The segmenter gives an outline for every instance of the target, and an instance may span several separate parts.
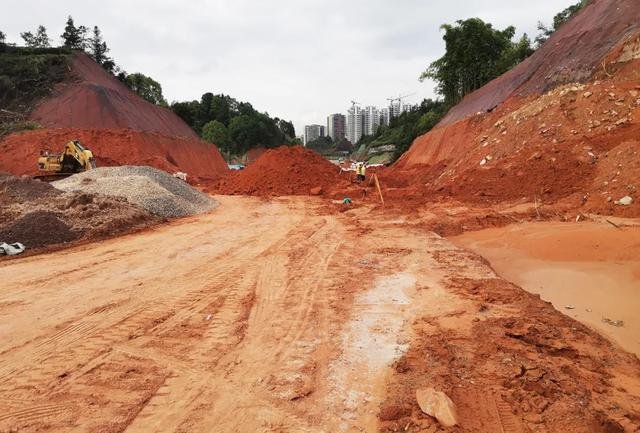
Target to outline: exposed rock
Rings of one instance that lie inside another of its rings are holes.
[[[318,196],[322,194],[323,190],[323,188],[319,186],[310,189],[310,194],[314,196]]]
[[[431,388],[430,388],[416,390],[416,399],[420,408],[424,413],[437,419],[440,424],[446,427],[451,427],[458,424],[457,414],[453,401],[444,393]]]
[[[626,196],[616,201],[615,204],[624,206],[628,206],[632,204],[633,202],[633,198],[629,196]]]

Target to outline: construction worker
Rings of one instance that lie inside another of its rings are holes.
[[[359,162],[356,168],[357,180],[360,182],[364,182],[366,178],[366,168],[364,162]]]

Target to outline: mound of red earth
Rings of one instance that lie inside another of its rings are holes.
[[[640,216],[640,196],[637,191],[640,174],[640,38],[640,10],[634,0],[594,0],[591,4],[558,30],[536,53],[517,67],[468,96],[446,116],[434,130],[416,139],[412,146],[383,177],[386,184],[406,188],[417,201],[450,197],[467,203],[488,204],[508,202],[524,202],[568,205],[579,212],[594,212],[624,216]],[[628,195],[634,201],[628,207],[615,202]]]
[[[245,169],[237,172],[223,179],[214,191],[221,194],[236,194],[266,196],[301,195],[322,195],[340,183],[344,182],[339,175],[341,169],[318,154],[300,146],[291,147],[283,146],[278,148],[267,150],[252,164]]]
[[[10,172],[17,175],[38,174],[37,161],[40,149],[48,148],[54,151],[61,151],[68,140],[78,139],[93,152],[98,166],[137,165],[147,165],[170,172],[182,171],[193,177],[215,178],[227,172],[226,164],[215,146],[200,140],[167,136],[155,133],[125,130],[84,129],[72,128],[55,128],[29,131],[13,134],[0,141],[0,171]]]
[[[13,134],[0,140],[0,170],[19,175],[37,173],[37,159],[41,148],[60,152],[68,141],[78,139],[93,152],[99,166],[124,165],[147,165],[168,171],[182,171],[193,177],[217,178],[227,173],[228,168],[216,146],[200,140],[195,132],[169,109],[152,104],[140,97],[84,54],[77,54],[72,57],[70,77],[56,86],[51,96],[40,101],[29,117],[46,129]]]
[[[27,246],[27,254],[46,247],[60,247],[74,241],[103,239],[159,223],[161,219],[152,215],[121,198],[96,194],[78,193],[64,193],[48,184],[34,179],[6,174],[0,174],[0,242],[12,243],[19,242]]]

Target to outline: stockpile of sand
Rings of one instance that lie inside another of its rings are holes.
[[[158,223],[161,219],[128,202],[122,198],[82,192],[63,192],[46,183],[31,178],[0,174],[0,242],[19,242],[25,245],[28,252],[44,247],[63,245],[73,241],[99,239],[109,237]]]
[[[137,166],[123,166],[121,167],[105,167],[74,175],[70,177],[53,183],[56,188],[65,191],[80,191],[120,197],[152,214],[165,218],[181,217],[201,213],[212,209],[215,205],[215,201],[207,195],[193,188],[183,181],[172,176],[163,171],[151,167]]]
[[[300,146],[291,147],[283,146],[275,149],[268,150],[244,170],[234,173],[221,181],[217,192],[223,194],[238,194],[264,196],[302,195],[322,195],[343,181],[339,176],[340,168],[336,166],[318,154]]]

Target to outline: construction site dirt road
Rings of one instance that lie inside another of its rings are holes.
[[[406,227],[402,218],[384,218],[363,208],[338,213],[327,201],[290,198],[266,199],[220,196],[220,207],[211,213],[179,220],[139,233],[47,254],[6,261],[0,269],[3,285],[0,300],[0,432],[262,432],[441,431],[437,421],[421,412],[415,400],[416,390],[431,386],[446,392],[456,404],[460,424],[447,432],[633,432],[640,422],[640,362],[593,331],[554,310],[552,306],[499,278],[483,259],[430,232]]]

